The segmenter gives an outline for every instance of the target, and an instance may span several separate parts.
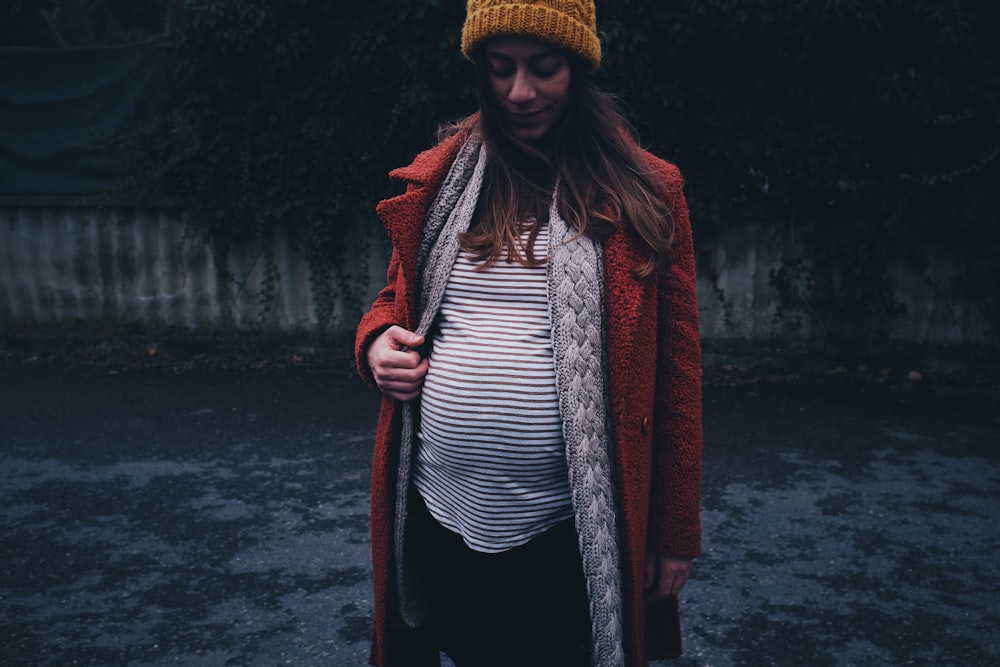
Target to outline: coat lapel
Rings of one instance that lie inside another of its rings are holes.
[[[405,183],[406,191],[402,194],[379,202],[376,211],[386,229],[390,241],[398,259],[407,285],[416,285],[417,261],[420,233],[426,213],[443,182],[454,159],[465,140],[465,133],[458,132],[433,148],[419,154],[409,166],[396,169],[388,173],[391,179]],[[416,296],[412,291],[405,296],[410,317],[416,314]]]
[[[624,228],[619,228],[604,241],[604,253],[608,348],[610,384],[613,395],[628,391],[626,379],[633,376],[633,369],[654,351],[639,349],[640,330],[643,320],[652,327],[655,320],[655,313],[646,312],[656,301],[646,298],[646,291],[652,289],[653,281],[640,279],[635,273],[636,267],[642,265],[645,260],[634,238]]]

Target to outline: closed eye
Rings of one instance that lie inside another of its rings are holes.
[[[510,67],[498,67],[491,64],[489,68],[490,73],[494,76],[501,79],[506,78],[514,74],[515,69]]]
[[[531,76],[543,79],[548,79],[558,74],[567,63],[565,56],[558,52],[545,52],[533,56],[528,59],[526,65]],[[495,77],[501,79],[508,78],[516,73],[518,65],[514,59],[502,53],[493,50],[486,52],[487,63],[490,74]]]

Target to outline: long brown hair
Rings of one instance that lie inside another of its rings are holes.
[[[459,237],[461,247],[486,268],[502,258],[535,266],[544,262],[530,253],[540,225],[547,220],[553,188],[558,177],[558,212],[575,231],[596,238],[605,238],[617,225],[631,225],[648,251],[648,262],[637,271],[643,277],[667,267],[674,225],[667,205],[651,186],[643,157],[613,97],[594,82],[583,63],[571,56],[570,102],[564,117],[544,145],[529,144],[517,138],[502,119],[500,106],[490,91],[486,66],[478,65],[480,113],[478,122],[490,153],[473,228]],[[519,239],[525,230],[531,232],[522,257]]]

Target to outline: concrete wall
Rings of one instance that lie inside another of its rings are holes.
[[[798,228],[792,224],[756,221],[739,224],[698,243],[698,283],[702,336],[711,339],[766,340],[777,337],[787,340],[806,340],[844,326],[839,322],[824,322],[821,316],[812,317],[808,314],[810,295],[808,285],[801,281],[796,286],[796,295],[803,307],[791,308],[784,305],[771,281],[771,272],[780,270],[785,259],[800,257],[804,251],[802,239],[810,234],[809,226]],[[948,344],[994,342],[1000,334],[989,317],[990,308],[995,313],[999,285],[989,285],[990,276],[995,274],[995,265],[958,256],[931,247],[926,250],[918,266],[910,266],[901,259],[886,260],[884,286],[893,301],[894,314],[883,321],[857,325],[883,331],[892,339],[921,343]]]
[[[270,300],[261,298],[268,282],[267,257],[251,244],[234,247],[227,254],[189,228],[185,216],[175,210],[96,209],[83,206],[0,207],[0,322],[46,322],[73,319],[125,320],[192,327],[230,322],[239,327],[262,326],[288,330],[315,328],[319,321],[317,292],[308,264],[295,252],[289,239],[281,232],[273,239],[274,288]],[[698,243],[698,283],[703,337],[711,339],[767,340],[775,337],[807,339],[817,333],[816,324],[801,312],[784,310],[768,276],[782,265],[782,257],[794,257],[801,250],[793,227],[761,222],[747,222]],[[983,296],[977,301],[960,289],[981,267],[970,267],[963,259],[936,252],[917,273],[899,262],[888,265],[886,277],[903,311],[887,325],[892,336],[904,340],[935,343],[976,343],[990,340],[995,333],[984,314]],[[337,295],[332,306],[332,328],[339,331],[353,328],[364,307],[383,283],[388,247],[383,233],[373,227],[355,238],[344,277],[351,289],[328,285]]]
[[[308,264],[295,251],[287,235],[277,232],[268,251],[249,243],[226,249],[218,247],[188,225],[187,217],[175,210],[96,209],[83,207],[0,208],[0,321],[41,322],[74,319],[114,319],[192,327],[230,322],[239,327],[263,326],[284,329],[308,329],[317,326],[317,293]],[[351,255],[346,274],[357,287],[351,294],[331,283],[339,295],[332,304],[334,328],[353,326],[359,303],[375,279],[369,256],[377,256],[378,272],[384,277],[383,243],[373,236],[358,243],[362,251]],[[271,298],[263,298],[269,282],[269,260],[277,272]]]

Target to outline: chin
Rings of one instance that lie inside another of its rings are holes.
[[[536,143],[545,139],[549,133],[549,127],[539,127],[537,128],[513,128],[513,134],[519,139],[528,143]]]

